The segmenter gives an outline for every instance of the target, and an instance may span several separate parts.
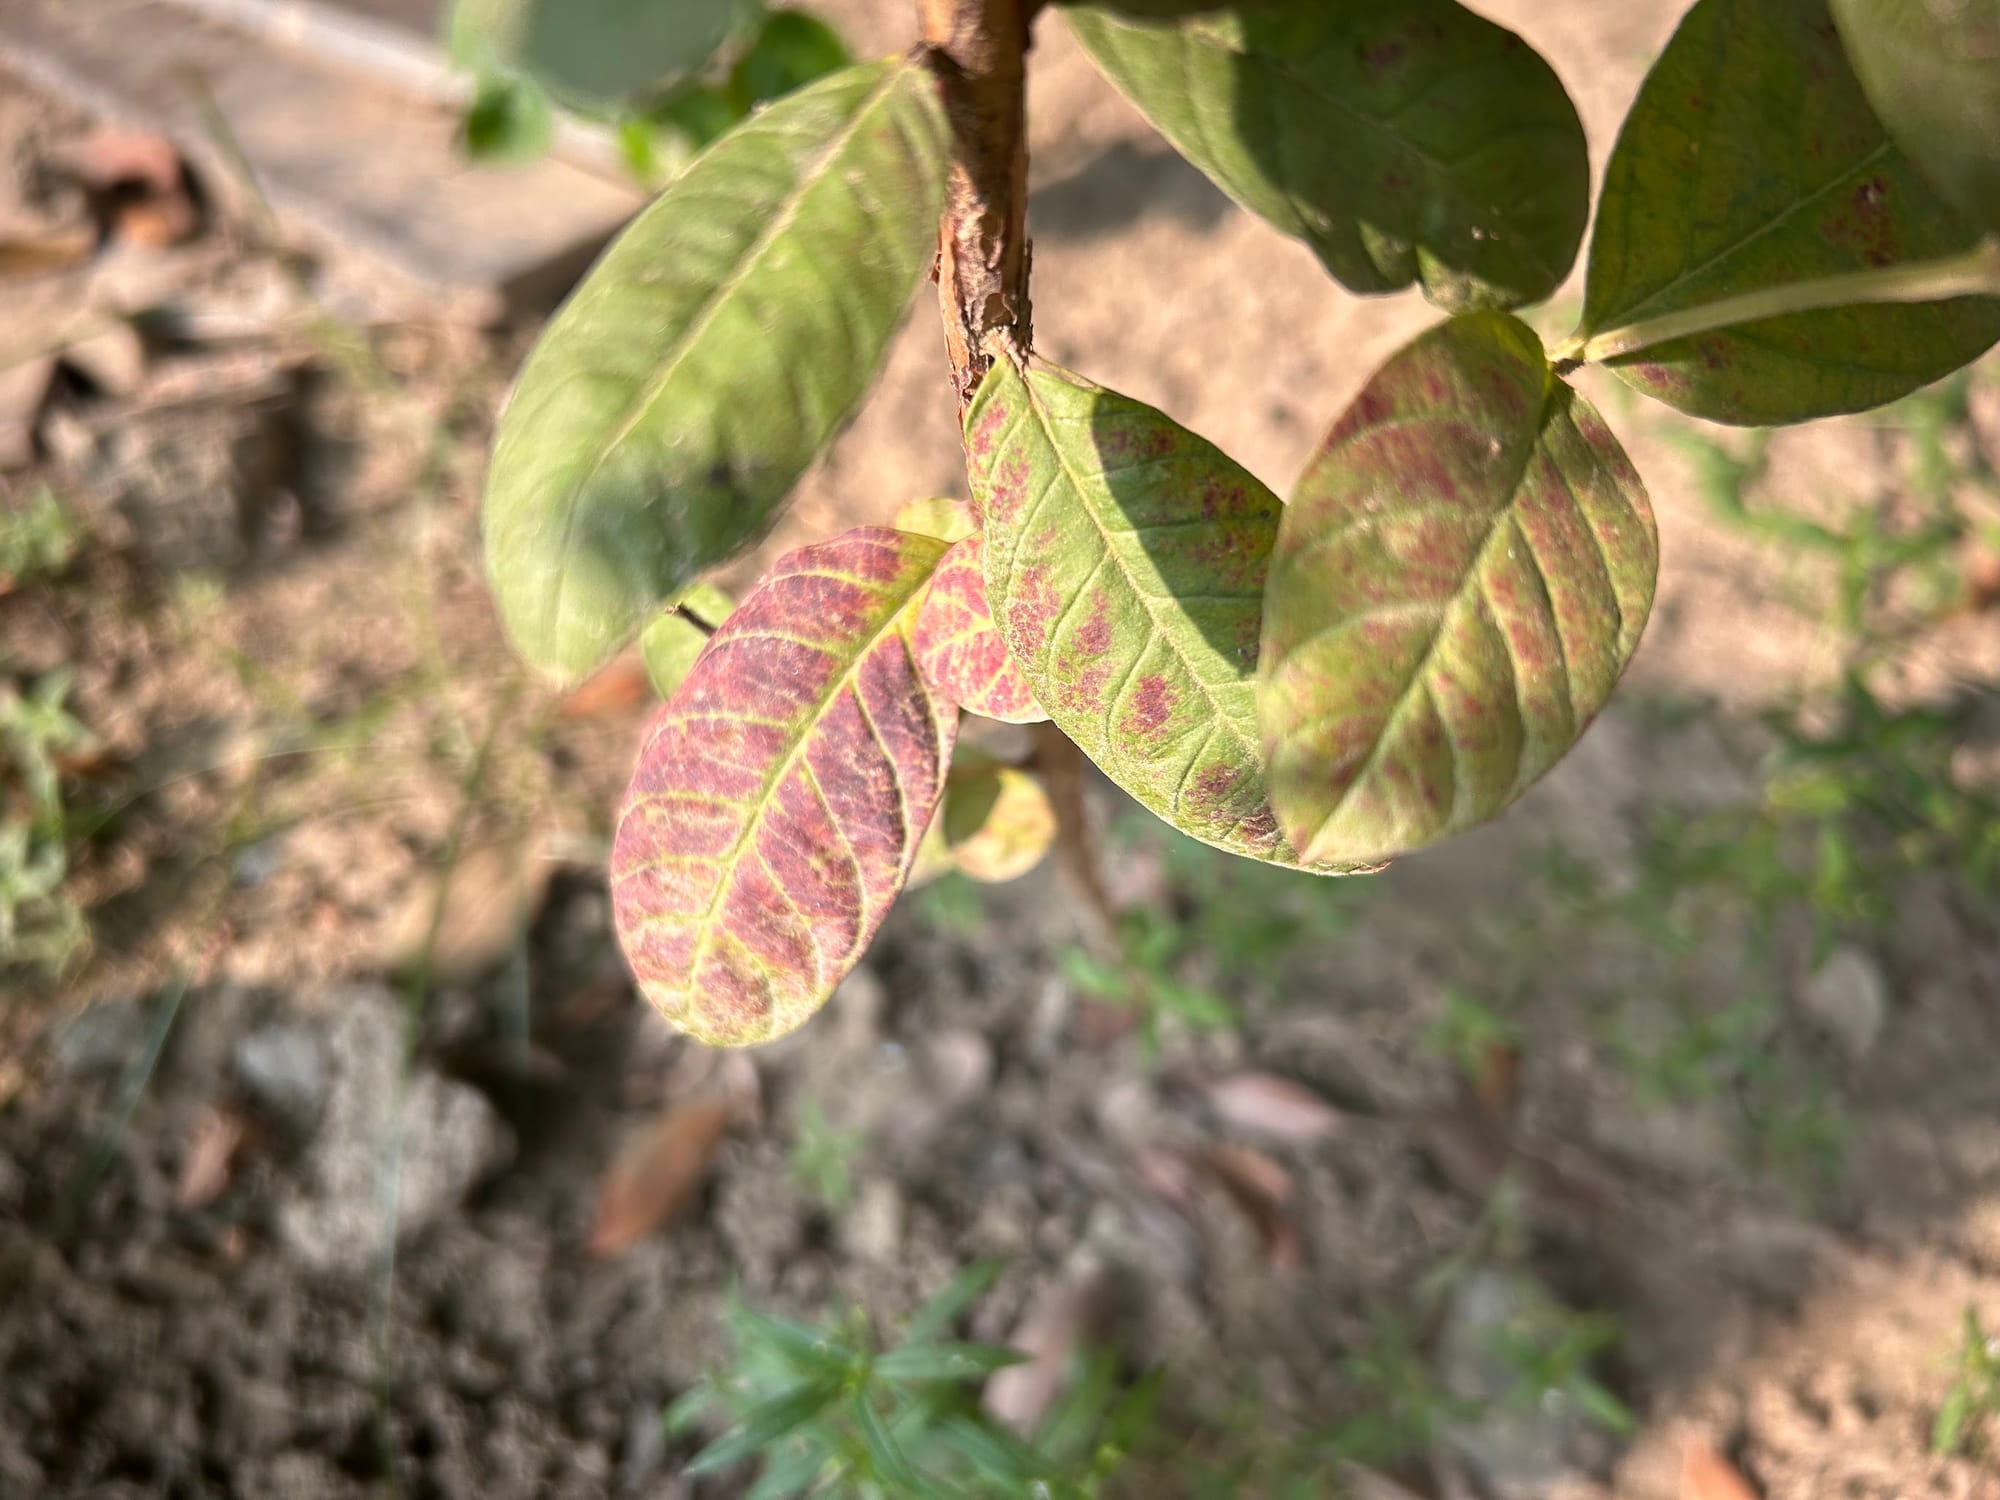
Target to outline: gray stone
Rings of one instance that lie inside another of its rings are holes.
[[[314,1118],[326,1091],[326,1068],[321,1037],[307,1026],[274,1022],[239,1038],[234,1049],[234,1071],[237,1082],[255,1103],[289,1124],[304,1124]]]
[[[322,1117],[291,1196],[279,1206],[280,1239],[297,1259],[317,1269],[354,1271],[367,1267],[387,1244],[388,1205],[394,1204],[394,1233],[401,1237],[449,1212],[478,1180],[512,1153],[511,1135],[481,1094],[405,1058],[403,1007],[395,995],[379,987],[354,987],[331,999],[326,1008],[333,1018],[325,1033],[324,1050],[329,1075]]]
[[[1439,1340],[1437,1360],[1440,1385],[1467,1413],[1448,1424],[1444,1440],[1475,1477],[1480,1492],[1499,1500],[1542,1500],[1564,1483],[1582,1480],[1584,1469],[1600,1467],[1609,1460],[1608,1443],[1569,1391],[1557,1390],[1537,1393],[1524,1389],[1522,1369],[1504,1353],[1507,1341],[1548,1342],[1559,1336],[1566,1311],[1540,1283],[1526,1273],[1483,1267],[1472,1270],[1456,1288]]]
[[[1829,1034],[1850,1061],[1861,1062],[1872,1052],[1887,1021],[1889,1005],[1888,985],[1880,964],[1866,951],[1851,945],[1836,948],[1800,988],[1798,999],[1802,1011]]]
[[[128,998],[100,1001],[54,1029],[51,1044],[55,1060],[65,1071],[82,1078],[114,1076],[123,1071],[148,1045],[151,1022],[138,1001]]]
[[[884,1264],[894,1261],[901,1250],[904,1236],[905,1204],[901,1190],[892,1179],[872,1178],[861,1184],[854,1203],[841,1224],[841,1238],[844,1248],[857,1259]]]

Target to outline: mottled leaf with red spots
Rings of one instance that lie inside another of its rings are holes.
[[[916,621],[914,637],[919,663],[932,685],[945,697],[977,715],[1015,724],[1039,723],[1048,717],[1036,701],[1019,666],[1012,661],[990,613],[983,569],[983,537],[976,533],[956,542],[939,563]]]
[[[1598,334],[1747,292],[1951,254],[1970,248],[1977,236],[1948,210],[1887,135],[1855,79],[1824,0],[1698,0],[1647,76],[1610,157],[1590,252],[1583,335]],[[1962,299],[1947,303],[1858,306],[1785,315],[1659,344],[1614,362],[1611,367],[1632,387],[1693,415],[1740,424],[1777,424],[1869,408],[1897,398],[1971,361],[2000,337],[2000,300]]]
[[[1588,215],[1589,164],[1581,122],[1558,77],[1519,37],[1451,0],[1400,0],[1392,5],[1312,1],[1238,6],[1173,22],[1118,15],[1118,4],[1081,6],[1069,13],[1070,26],[1096,63],[1184,155],[1241,205],[1310,245],[1333,276],[1358,293],[1390,292],[1415,284],[1442,307],[1515,306],[1550,296],[1574,262]]]
[[[1564,755],[1605,701],[1639,640],[1653,597],[1658,538],[1640,479],[1597,413],[1553,374],[1534,333],[1507,314],[1479,312],[1443,324],[1407,347],[1374,376],[1306,468],[1282,525],[1270,571],[1257,698],[1271,794],[1286,833],[1309,858],[1355,862],[1384,859],[1491,817]]]
[[[935,539],[864,527],[785,556],[723,624],[654,723],[621,814],[610,869],[616,928],[642,991],[675,1026],[712,1045],[751,1045],[790,1032],[811,1016],[858,959],[901,888],[938,803],[956,729],[957,710],[931,694],[916,667],[909,637],[918,602],[945,545]]]
[[[1224,454],[1153,409],[1049,366],[1024,373],[1003,360],[985,377],[967,418],[966,442],[973,489],[985,515],[985,574],[994,618],[1036,698],[1061,729],[1138,802],[1192,836],[1230,852],[1296,865],[1266,798],[1256,733],[1254,683],[1263,583],[1282,508],[1274,495]]]

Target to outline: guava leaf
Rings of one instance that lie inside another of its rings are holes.
[[[1832,0],[1832,10],[1849,58],[1876,113],[1933,186],[1968,220],[1990,231],[2000,229],[2000,5],[1991,0],[1969,0],[1949,5],[1933,0]]]
[[[1741,293],[1965,251],[1977,237],[1943,205],[1891,140],[1855,80],[1824,0],[1698,0],[1650,71],[1625,122],[1609,161],[1589,259],[1583,334],[1597,334]],[[1636,389],[1690,414],[1733,424],[1779,424],[1870,408],[1899,397],[1969,362],[2000,337],[2000,302],[1963,298],[1949,303],[1856,306],[1781,316],[1662,344],[1610,362],[1620,377]]]
[[[897,510],[894,521],[896,529],[915,532],[953,543],[971,535],[979,529],[980,520],[977,510],[970,502],[956,498],[932,497],[908,501]]]
[[[1308,243],[1336,279],[1356,293],[1392,292],[1414,283],[1442,307],[1514,306],[1548,297],[1572,266],[1588,216],[1589,166],[1581,122],[1558,77],[1520,38],[1449,0],[1405,0],[1395,5],[1328,3],[1251,5],[1174,22],[1132,20],[1100,5],[1069,11],[1070,27],[1099,66],[1179,150],[1242,206]]]
[[[469,157],[477,161],[509,162],[530,160],[546,152],[553,137],[554,114],[547,94],[530,79],[489,73],[479,79],[461,126],[460,141]]]
[[[732,67],[728,83],[729,99],[739,110],[746,111],[760,103],[776,99],[854,62],[839,34],[818,18],[796,10],[780,9],[768,13],[750,46]]]
[[[925,687],[909,647],[909,626],[943,544],[883,528],[862,528],[782,557],[722,626],[653,725],[620,816],[609,866],[615,925],[641,990],[674,1026],[711,1045],[749,1045],[783,1035],[808,1020],[857,961],[901,888],[938,803],[956,731],[957,712]]]
[[[978,715],[1015,724],[1039,723],[1049,717],[1035,700],[1024,673],[1010,657],[990,613],[984,574],[984,538],[975,533],[953,544],[938,565],[916,620],[913,637],[918,662],[927,680],[945,698]]]
[[[608,106],[642,101],[670,80],[702,66],[728,36],[742,8],[737,0],[472,0],[456,0],[446,27],[451,56],[465,66],[501,66],[527,74],[561,97],[583,105]]]
[[[932,257],[944,175],[944,121],[931,79],[915,66],[889,62],[853,68],[782,100],[733,129],[683,172],[606,252],[531,353],[500,422],[483,508],[488,574],[509,630],[525,658],[565,679],[583,675],[620,647],[659,603],[766,531],[793,483],[867,391],[915,283]]]
[[[1003,359],[984,378],[966,418],[966,444],[973,491],[985,514],[985,575],[993,615],[1036,700],[1066,734],[1136,801],[1193,837],[1238,854],[1284,864],[1298,864],[1266,800],[1255,718],[1254,679],[1264,579],[1282,508],[1274,494],[1220,451],[1153,409],[1055,368],[1038,365],[1025,373]]]
[[[1307,466],[1282,523],[1268,581],[1257,700],[1272,799],[1285,832],[1309,859],[1343,862],[1381,861],[1495,815],[1559,760],[1602,706],[1638,643],[1654,594],[1658,535],[1638,476],[1597,413],[1553,374],[1535,333],[1505,313],[1465,315],[1435,328],[1392,358],[1370,381]]]
[[[661,611],[642,631],[639,640],[640,654],[648,678],[655,692],[663,699],[671,697],[685,679],[711,635],[700,623],[675,608]]]
[[[1057,831],[1057,816],[1045,791],[1036,777],[1016,767],[994,765],[967,772],[953,771],[944,801],[942,833],[956,868],[971,879],[996,884],[1017,878],[1033,869],[1049,851]]]

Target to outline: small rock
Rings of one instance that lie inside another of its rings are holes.
[[[875,1177],[861,1184],[854,1205],[841,1224],[841,1237],[844,1248],[858,1260],[880,1263],[891,1263],[900,1253],[904,1234],[905,1205],[901,1191],[893,1180]]]
[[[333,999],[326,1008],[335,1017],[325,1033],[324,1050],[329,1077],[323,1113],[293,1197],[279,1207],[279,1235],[296,1259],[319,1270],[359,1270],[369,1265],[385,1246],[383,1207],[393,1192],[398,1237],[447,1213],[479,1179],[512,1152],[511,1135],[482,1095],[405,1058],[403,1008],[393,993],[378,987],[356,987]]]
[[[1880,964],[1865,951],[1852,945],[1836,948],[1800,988],[1799,1003],[1806,1014],[1829,1034],[1851,1062],[1861,1062],[1874,1050],[1886,1022],[1889,1003],[1888,985]]]
[[[148,1046],[151,1023],[137,999],[121,998],[96,1003],[56,1029],[51,1043],[56,1062],[67,1072],[84,1078],[117,1075]]]
[[[958,1027],[928,1036],[918,1049],[918,1063],[924,1086],[943,1110],[955,1110],[984,1093],[992,1079],[995,1065],[993,1049],[984,1036],[975,1031]]]
[[[1119,1076],[1110,1081],[1093,1101],[1093,1112],[1100,1130],[1111,1140],[1124,1144],[1138,1143],[1158,1133],[1160,1113],[1159,1101],[1151,1081],[1142,1076]]]
[[[1580,1481],[1584,1470],[1603,1466],[1609,1457],[1605,1435],[1591,1423],[1578,1402],[1559,1389],[1535,1395],[1523,1389],[1524,1372],[1504,1351],[1508,1342],[1552,1343],[1561,1335],[1565,1310],[1541,1284],[1526,1274],[1485,1267],[1472,1270],[1457,1287],[1440,1337],[1437,1356],[1440,1384],[1469,1414],[1449,1423],[1444,1440],[1474,1475],[1479,1491],[1500,1500],[1541,1500],[1566,1483]]]
[[[289,1124],[302,1124],[312,1121],[327,1088],[322,1043],[314,1030],[295,1024],[275,1023],[261,1027],[239,1039],[234,1050],[234,1070],[237,1081],[253,1102]]]

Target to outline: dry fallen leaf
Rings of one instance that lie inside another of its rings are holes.
[[[1679,1500],[1761,1500],[1755,1490],[1733,1465],[1718,1453],[1704,1439],[1694,1438],[1684,1448]]]
[[[1482,1110],[1494,1120],[1503,1123],[1513,1118],[1522,1056],[1519,1047],[1503,1042],[1490,1042],[1483,1048],[1477,1069],[1470,1085],[1473,1097]]]
[[[106,127],[60,149],[53,162],[85,189],[104,238],[147,248],[166,248],[192,237],[200,228],[201,216],[183,158],[172,142],[157,133]]]
[[[1219,1145],[1206,1148],[1199,1160],[1227,1192],[1230,1199],[1252,1223],[1264,1245],[1269,1264],[1278,1271],[1294,1270],[1304,1262],[1303,1242],[1290,1208],[1293,1191],[1292,1175],[1277,1161],[1254,1149],[1236,1145]]]
[[[241,1114],[213,1106],[204,1106],[195,1118],[181,1161],[174,1197],[175,1206],[184,1212],[212,1204],[229,1186],[238,1155],[249,1138],[249,1121]]]
[[[718,1091],[673,1106],[627,1142],[600,1181],[596,1212],[588,1242],[589,1253],[602,1257],[618,1256],[666,1223],[689,1202],[706,1176],[736,1104]]]
[[[1313,1091],[1289,1079],[1265,1072],[1245,1071],[1214,1078],[1202,1087],[1211,1108],[1223,1123],[1288,1144],[1305,1145],[1331,1138],[1343,1128],[1347,1116]]]
[[[95,250],[96,235],[87,228],[51,230],[40,235],[0,237],[0,280],[33,276],[70,269],[87,261]]]
[[[1027,1357],[1026,1361],[997,1370],[988,1378],[982,1397],[983,1408],[994,1420],[1024,1434],[1037,1427],[1060,1395],[1073,1350],[1094,1331],[1102,1312],[1103,1284],[1100,1276],[1093,1274],[1046,1285],[1033,1301],[1007,1344]]]
[[[1146,1189],[1171,1206],[1190,1216],[1196,1212],[1195,1192],[1201,1169],[1196,1160],[1185,1151],[1173,1147],[1148,1145],[1133,1152],[1132,1164],[1135,1175]]]
[[[655,693],[642,658],[636,651],[628,651],[570,691],[559,701],[558,712],[566,720],[585,720],[624,712],[654,699]]]
[[[54,355],[37,355],[0,367],[0,471],[25,467],[35,459],[35,434],[56,368]]]
[[[428,955],[430,972],[449,981],[470,979],[506,958],[540,909],[555,867],[524,840],[466,849],[448,870],[430,872],[411,884],[388,927],[383,949],[386,967],[398,970],[414,967]],[[444,890],[443,909],[438,911],[440,883]]]

